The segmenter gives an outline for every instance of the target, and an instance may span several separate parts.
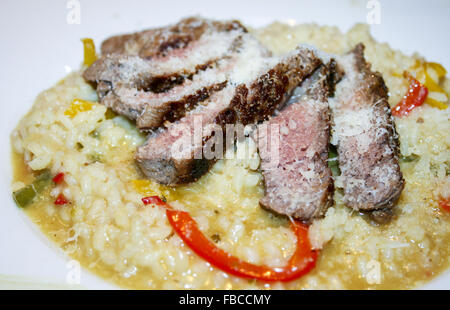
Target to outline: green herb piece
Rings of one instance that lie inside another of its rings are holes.
[[[419,156],[415,154],[412,154],[408,156],[401,156],[400,160],[403,162],[407,163],[414,162],[419,160],[420,156]]]
[[[115,118],[118,114],[113,111],[112,109],[108,108],[107,109],[106,113],[105,111],[105,116],[106,120],[109,120]]]
[[[97,139],[100,137],[100,133],[96,130],[94,130],[90,132],[89,135],[91,137]]]
[[[103,157],[102,155],[98,153],[96,153],[88,155],[88,158],[91,163],[100,162],[98,163],[103,163]]]

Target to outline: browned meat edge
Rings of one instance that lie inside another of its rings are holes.
[[[344,203],[353,209],[369,211],[378,210],[374,215],[380,219],[384,219],[398,200],[404,186],[404,182],[398,162],[399,146],[398,138],[388,102],[388,90],[380,73],[371,71],[371,67],[364,57],[364,44],[358,44],[350,53],[340,58],[339,63],[346,75],[337,86],[335,104],[333,110],[335,121],[335,131],[339,132],[340,128],[335,119],[340,115],[366,109],[370,111],[371,122],[364,125],[369,127],[359,134],[348,136],[338,134],[338,156],[344,190]],[[368,146],[363,148],[360,143]]]
[[[334,87],[335,63],[333,59],[328,66],[321,66],[311,77],[306,80],[295,91],[287,106],[276,115],[261,125],[256,136],[261,158],[261,171],[263,175],[265,187],[265,195],[260,201],[261,206],[281,214],[291,216],[308,222],[315,218],[323,216],[327,208],[332,204],[333,184],[331,171],[327,164],[330,133],[330,117],[328,105],[328,98]],[[272,156],[278,156],[277,163],[268,153],[272,146],[269,140],[275,125],[280,129],[278,152],[271,152]]]
[[[114,36],[104,41],[101,47],[101,51],[102,55],[114,54],[129,55],[133,55],[145,58],[149,58],[161,56],[164,57],[170,54],[170,52],[179,49],[185,48],[192,42],[199,39],[206,31],[223,31],[240,30],[247,32],[246,28],[238,21],[234,20],[225,22],[214,21],[197,17],[188,17],[173,25],[155,29],[151,29],[136,33]]]
[[[203,118],[203,126],[214,124],[218,125],[222,130],[225,124],[240,123],[244,125],[264,120],[283,104],[289,94],[304,78],[308,76],[321,64],[321,60],[309,49],[300,47],[290,56],[259,76],[251,83],[238,85],[235,90],[230,86],[219,92],[209,99],[203,111],[196,112]],[[180,126],[187,126],[186,133],[177,139],[190,139],[193,128],[193,115],[189,115],[167,129],[154,136],[150,137],[146,144],[138,149],[136,156],[137,162],[146,176],[163,184],[174,185],[195,181],[206,172],[214,160],[195,156],[200,151],[208,144],[214,144],[214,130],[203,136],[202,144],[191,147],[192,151],[185,157],[181,159],[174,159],[171,154],[171,148],[177,135],[173,131],[180,132]],[[214,106],[214,101],[220,102]]]
[[[242,30],[229,35],[219,53],[201,56],[205,63],[196,64],[191,62],[199,59],[195,57],[181,58],[176,67],[168,66],[166,61],[160,57],[170,57],[174,58],[185,57],[191,53],[192,49],[188,49],[187,45],[178,48],[186,50],[182,53],[161,55],[152,60],[148,60],[131,54],[125,55],[114,53],[104,56],[98,60],[84,72],[84,79],[97,84],[97,92],[101,102],[118,113],[132,119],[137,119],[137,124],[140,129],[147,130],[152,130],[162,125],[165,120],[173,121],[181,117],[198,103],[208,98],[212,93],[221,89],[226,85],[226,80],[217,78],[205,79],[202,85],[191,82],[197,75],[209,70],[215,70],[222,71],[221,66],[226,67],[230,60],[238,54],[245,40],[242,36],[246,30],[240,27],[234,22],[218,22],[192,18],[187,19],[172,27],[155,30],[143,35],[136,34],[140,44],[147,44],[158,42],[163,44],[163,37],[170,41],[170,34],[191,36],[196,33],[195,39],[199,39],[206,30],[213,30],[220,34],[225,33],[220,31]],[[214,48],[214,42],[221,39],[216,38],[209,46],[197,45],[194,55],[203,49]],[[174,98],[173,94],[183,88],[187,89],[184,96]],[[228,51],[217,59],[223,48],[228,46]],[[164,36],[154,38],[150,33],[157,36],[164,32]],[[196,32],[191,27],[198,27],[202,29]],[[163,70],[158,66],[163,63]],[[268,55],[270,53],[261,46]],[[245,39],[249,38],[247,33]]]
[[[142,130],[153,130],[157,128],[166,121],[173,122],[179,119],[202,102],[210,97],[213,93],[222,90],[228,83],[229,74],[235,70],[236,62],[242,57],[241,52],[247,48],[245,44],[251,44],[247,41],[252,40],[249,36],[239,36],[230,47],[228,56],[216,62],[209,68],[202,68],[203,71],[192,77],[187,80],[181,85],[172,89],[167,93],[183,88],[190,90],[181,98],[174,100],[167,96],[166,100],[158,102],[147,102],[143,110],[137,119],[137,127]],[[261,54],[259,57],[266,57],[269,53],[266,48],[258,44],[258,48]],[[211,77],[212,72],[215,76]],[[200,80],[200,88],[198,85]]]
[[[168,106],[172,102],[169,91],[177,85],[177,87],[189,87],[191,81],[194,75],[206,69],[210,69],[217,64],[213,62],[207,65],[198,65],[193,73],[179,72],[174,75],[161,77],[153,75],[151,65],[141,59],[134,56],[125,56],[115,55],[113,56],[107,56],[97,61],[84,72],[83,76],[86,80],[97,84],[97,92],[101,103],[112,109],[116,112],[129,118],[134,120],[141,116],[144,112],[146,106],[159,97],[167,96]],[[193,100],[192,95],[198,94],[199,99],[213,91],[220,88],[224,81],[218,81],[220,82],[205,86],[199,89],[192,89],[191,93],[176,101],[181,102],[188,102]],[[146,124],[142,119],[138,124],[143,128],[149,128],[158,126],[161,124]],[[159,119],[164,121],[165,115],[160,115]],[[155,114],[159,111],[147,111]],[[168,109],[160,110],[161,114]],[[186,105],[186,109],[193,106]],[[163,98],[157,101],[164,102]],[[204,96],[199,96],[202,92]],[[125,92],[127,96],[122,95]]]
[[[262,121],[273,114],[276,109],[280,108],[280,104],[284,103],[287,96],[289,96],[291,91],[317,68],[322,62],[315,54],[313,50],[302,46],[297,48],[296,52],[286,59],[277,64],[276,66],[260,76],[249,86],[243,84],[236,87],[236,94],[231,103],[231,108],[238,116],[239,121],[243,124],[248,124]]]
[[[173,122],[183,117],[186,113],[194,108],[199,102],[203,102],[215,92],[222,90],[227,85],[227,81],[206,86],[194,91],[194,93],[185,96],[178,100],[165,102],[161,107],[156,110],[155,108],[150,108],[147,104],[142,113],[137,119],[137,127],[142,130],[145,129],[155,129],[166,121]]]

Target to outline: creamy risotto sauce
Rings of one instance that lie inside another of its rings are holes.
[[[198,223],[201,230],[221,248],[249,262],[274,266],[284,265],[294,251],[296,238],[289,228],[288,220],[262,209],[258,202],[263,193],[262,179],[258,170],[259,160],[255,153],[251,159],[231,159],[217,162],[210,172],[194,184],[172,189],[144,180],[133,161],[134,149],[146,139],[133,125],[121,117],[109,117],[105,107],[97,103],[73,116],[67,113],[74,98],[98,101],[95,92],[76,71],[55,86],[39,95],[30,112],[23,118],[11,137],[15,175],[11,190],[15,191],[32,182],[38,170],[49,169],[54,174],[65,172],[65,184],[48,187],[25,211],[34,222],[71,257],[79,260],[84,267],[121,286],[130,288],[177,289],[314,289],[400,289],[417,287],[444,271],[449,266],[450,214],[439,208],[437,198],[449,184],[449,109],[441,110],[425,105],[416,109],[410,116],[395,120],[400,137],[402,156],[415,159],[400,162],[406,183],[392,221],[384,226],[376,226],[363,216],[343,206],[340,190],[335,193],[335,206],[329,209],[324,218],[313,223],[310,229],[310,240],[315,247],[322,248],[316,268],[301,279],[287,283],[264,283],[230,276],[212,267],[193,253],[172,230],[162,209],[143,205],[141,198],[150,195],[162,195],[174,206],[188,211]],[[366,26],[358,25],[343,35],[337,28],[312,25],[291,26],[275,23],[265,28],[253,30],[254,34],[275,53],[285,53],[304,41],[327,52],[344,53],[360,41],[366,45],[366,57],[375,70],[382,72],[390,92],[390,105],[395,106],[406,92],[408,83],[400,74],[415,64],[419,56],[409,57],[373,40]],[[59,207],[53,202],[61,192],[71,203]],[[450,93],[450,82],[445,80],[442,86]],[[240,144],[234,152],[239,153],[246,145]],[[249,149],[255,152],[254,145],[248,144]]]

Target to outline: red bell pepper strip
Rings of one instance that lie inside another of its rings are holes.
[[[409,78],[410,83],[409,88],[407,94],[403,98],[392,110],[392,114],[398,117],[407,115],[415,108],[422,105],[425,101],[428,95],[428,88],[426,87],[413,77],[409,74],[405,73]]]
[[[64,173],[59,173],[53,178],[53,182],[56,184],[61,184],[63,181],[64,183],[64,179],[65,175]]]
[[[444,210],[448,212],[450,212],[450,200],[449,198],[445,198],[447,199],[441,197],[440,201],[439,202],[439,206]]]
[[[157,196],[149,197],[155,205],[166,207],[166,214],[169,221],[174,230],[181,238],[196,254],[223,271],[236,276],[246,278],[256,279],[268,282],[278,281],[287,282],[298,278],[306,274],[315,267],[318,254],[316,250],[312,250],[308,237],[308,227],[302,223],[293,221],[291,227],[295,233],[297,238],[297,247],[293,255],[285,267],[274,268],[263,265],[257,265],[245,262],[219,248],[202,233],[194,219],[185,211],[174,210]]]
[[[157,196],[152,196],[148,197],[142,198],[143,203],[146,205],[152,204],[156,205],[161,206],[160,202],[163,203],[165,203]]]
[[[69,203],[69,202],[65,196],[62,193],[58,195],[54,203],[56,205],[64,205]]]

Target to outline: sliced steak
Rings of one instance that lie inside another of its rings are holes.
[[[199,103],[210,97],[213,93],[222,89],[227,85],[227,81],[223,80],[215,83],[201,84],[197,87],[190,86],[186,87],[185,85],[176,88],[180,88],[169,92],[174,93],[174,97],[170,97],[165,94],[164,96],[158,96],[152,100],[146,100],[146,104],[144,109],[138,118],[136,124],[139,129],[150,130],[157,128],[166,121],[172,122],[177,120],[184,116],[187,111],[189,111]]]
[[[243,83],[237,86],[236,95],[232,103],[233,110],[238,114],[239,121],[244,125],[261,121],[272,115],[286,100],[292,91],[297,86],[319,66],[322,62],[312,49],[306,46],[298,46],[295,50],[263,74],[261,74],[250,83]]]
[[[97,83],[97,91],[101,102],[118,113],[137,121],[137,125],[141,129],[152,130],[162,125],[164,121],[174,121],[185,115],[185,113],[209,97],[212,93],[221,89],[226,85],[227,77],[225,73],[231,71],[240,53],[250,46],[258,51],[258,57],[267,57],[270,53],[249,34],[238,28],[229,27],[228,31],[216,32],[206,31],[199,39],[177,52],[164,57],[156,57],[149,60],[133,55],[121,55],[115,54],[103,56],[84,72],[84,77],[89,81]]]
[[[243,32],[247,32],[245,27],[237,21],[227,21],[223,22],[210,20],[199,17],[189,17],[182,20],[176,24],[160,28],[146,30],[137,33],[114,36],[106,40],[102,44],[101,49],[102,55],[114,54],[138,56],[144,58],[161,57],[165,57],[186,47],[199,39],[207,32],[228,32],[234,30],[238,30]]]
[[[150,135],[146,143],[137,149],[136,160],[141,169],[146,176],[157,181],[162,184],[170,185],[174,185],[186,183],[196,180],[201,176],[208,171],[213,161],[204,157],[203,152],[206,142],[212,136],[217,124],[233,123],[235,120],[233,114],[228,113],[228,104],[234,95],[234,88],[230,86],[214,94],[206,101],[206,105],[192,111],[178,122],[173,123],[166,129],[162,129]]]
[[[280,214],[291,216],[306,221],[322,216],[332,201],[333,185],[331,171],[327,164],[330,133],[330,118],[328,104],[328,97],[333,87],[330,83],[334,74],[334,61],[328,66],[322,66],[300,86],[296,88],[286,107],[275,116],[260,125],[256,136],[261,158],[261,170],[263,175],[265,188],[265,195],[260,201],[261,205]]]
[[[114,110],[114,111],[131,119],[136,119],[142,112],[145,106],[145,102],[141,101],[129,102],[123,102],[115,92],[119,89],[130,89],[136,92],[140,89],[144,88],[145,84],[149,83],[148,77],[153,71],[150,64],[139,57],[114,55],[115,56],[105,56],[98,60],[93,64],[84,72],[83,77],[88,81],[97,83],[97,92],[101,103]]]
[[[229,69],[228,62],[201,72],[193,77],[192,79],[188,79],[182,84],[162,93],[158,93],[142,90],[134,84],[131,86],[124,86],[120,81],[106,96],[102,97],[102,103],[111,108],[118,113],[137,121],[138,128],[143,129],[154,129],[162,125],[163,121],[174,121],[182,117],[187,112],[206,99],[214,92],[222,89],[227,83],[227,77],[224,71]]]
[[[163,121],[165,113],[170,106],[174,106],[173,102],[188,102],[192,100],[189,96],[203,93],[203,97],[209,90],[217,88],[217,86],[226,82],[226,77],[222,72],[224,68],[229,68],[226,64],[218,64],[212,68],[208,68],[202,71],[188,79],[184,79],[180,84],[169,89],[164,92],[152,91],[154,83],[161,85],[153,74],[155,70],[150,63],[136,56],[115,56],[107,56],[96,62],[84,72],[84,79],[97,83],[97,92],[101,103],[112,109],[116,112],[133,120],[137,119],[145,112],[157,115],[153,116]],[[161,124],[147,123],[143,120],[138,123],[143,128],[150,128]],[[174,78],[173,83],[178,84],[177,78]],[[169,107],[165,108],[164,106],[166,102]],[[148,115],[143,118],[149,120]]]
[[[211,164],[217,158],[211,158],[206,151],[214,149],[214,155],[222,152],[224,143],[223,128],[225,124],[233,124],[238,122],[244,125],[264,120],[283,104],[290,93],[302,80],[313,72],[321,63],[312,50],[305,47],[300,47],[280,61],[274,58],[253,57],[255,52],[250,49],[245,49],[234,70],[229,76],[229,86],[216,93],[179,121],[170,125],[166,130],[162,130],[150,137],[145,145],[139,147],[136,156],[137,162],[146,176],[164,184],[173,185],[194,181],[207,171]]]
[[[141,129],[154,129],[159,126],[165,121],[173,122],[179,119],[198,104],[209,98],[213,93],[222,89],[229,83],[234,84],[242,79],[249,78],[244,76],[239,76],[240,72],[245,71],[253,72],[266,57],[267,59],[270,54],[255,38],[248,34],[243,34],[239,39],[239,44],[235,44],[227,57],[217,62],[214,67],[208,69],[200,72],[191,79],[187,80],[181,85],[173,88],[165,93],[158,94],[150,93],[146,93],[143,98],[146,103],[143,111],[137,120],[137,126]],[[128,96],[131,100],[135,100],[137,96]],[[255,68],[250,68],[253,64]]]
[[[380,210],[392,208],[397,201],[404,186],[404,182],[398,162],[398,138],[388,102],[388,90],[380,73],[371,71],[370,65],[364,59],[364,45],[358,44],[355,49],[346,55],[339,57],[338,64],[346,74],[336,88],[336,94],[334,99],[330,101],[334,122],[332,143],[337,146],[339,163],[344,192],[344,204],[356,210]]]
[[[212,66],[217,61],[226,57],[239,46],[245,33],[241,30],[234,30],[227,32],[208,32],[188,46],[169,55],[147,59],[136,55],[120,54],[105,54],[90,67],[85,72],[84,76],[88,81],[97,82],[103,80],[109,81],[122,79],[126,76],[128,81],[132,80],[136,81],[142,79],[140,83],[150,89],[154,87],[157,91],[160,84],[169,83],[165,80],[183,79],[191,76],[199,71]],[[138,69],[138,74],[145,73],[144,80],[142,75],[135,75],[131,68]],[[166,91],[163,87],[161,90]]]

